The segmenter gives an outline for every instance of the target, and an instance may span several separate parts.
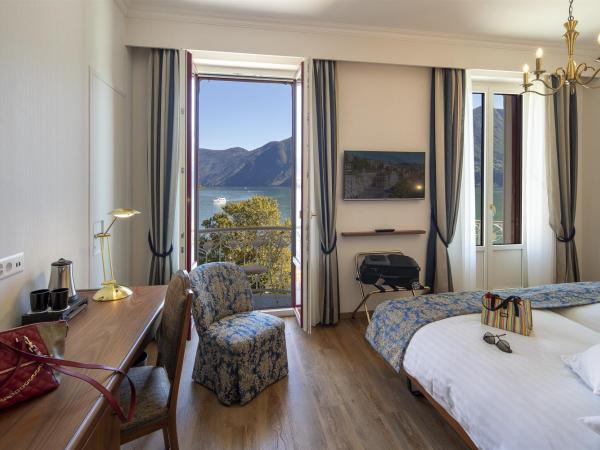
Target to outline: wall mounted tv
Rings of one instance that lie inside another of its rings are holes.
[[[344,200],[383,200],[406,199],[424,199],[425,191],[425,152],[351,151],[344,151]]]

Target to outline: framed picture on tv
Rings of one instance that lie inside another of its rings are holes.
[[[343,199],[348,200],[383,200],[406,199],[424,199],[425,193],[425,152],[373,151],[344,151],[344,186]]]

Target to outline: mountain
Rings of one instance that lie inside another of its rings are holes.
[[[291,185],[292,177],[292,137],[279,141],[273,141],[253,150],[249,150],[237,147],[224,150],[215,150],[200,148],[197,152],[197,163],[199,167],[197,183],[203,186],[258,187]]]
[[[504,130],[505,114],[503,109],[495,108],[493,124],[494,128],[494,138],[493,163],[494,169],[493,180],[495,187],[502,187],[504,182]],[[481,163],[481,154],[478,150],[482,149],[478,144],[482,142],[482,126],[483,112],[482,107],[476,107],[473,112],[474,146],[475,144],[474,166],[476,185],[477,187],[480,179],[480,175],[482,170]]]

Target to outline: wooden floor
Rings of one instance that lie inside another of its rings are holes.
[[[467,448],[456,434],[424,399],[414,397],[407,391],[404,378],[396,374],[372,349],[364,338],[365,325],[361,320],[344,319],[336,327],[314,328],[310,336],[300,330],[294,319],[290,318],[285,321],[289,368],[289,376],[268,388],[247,405],[227,407],[220,404],[213,393],[190,380],[198,336],[188,343],[181,384],[178,411],[178,429],[180,448],[185,449],[443,449],[462,449]],[[162,434],[159,432],[126,445],[126,449],[164,449]]]

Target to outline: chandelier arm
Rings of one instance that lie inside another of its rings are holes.
[[[534,90],[528,90],[527,91],[523,91],[520,95],[531,93],[539,95],[545,97],[552,96],[557,92],[555,91],[544,94]]]
[[[545,79],[539,78],[541,79],[537,79],[531,80],[532,84],[534,82],[538,82],[543,84],[548,90],[555,90],[547,81],[543,80]],[[557,90],[561,88],[560,87],[562,87],[562,82],[561,85],[559,88],[555,89]]]
[[[592,67],[588,67],[586,63],[583,63],[578,66],[575,76],[576,82],[580,85],[584,87],[595,88],[599,88],[594,86],[587,86],[594,81],[600,72],[600,68],[596,69]],[[581,78],[581,74],[589,70],[593,71],[593,73],[589,79],[585,81]]]
[[[567,78],[567,74],[566,70],[562,67],[558,67],[555,71],[555,74],[558,75],[561,79],[565,79]]]

